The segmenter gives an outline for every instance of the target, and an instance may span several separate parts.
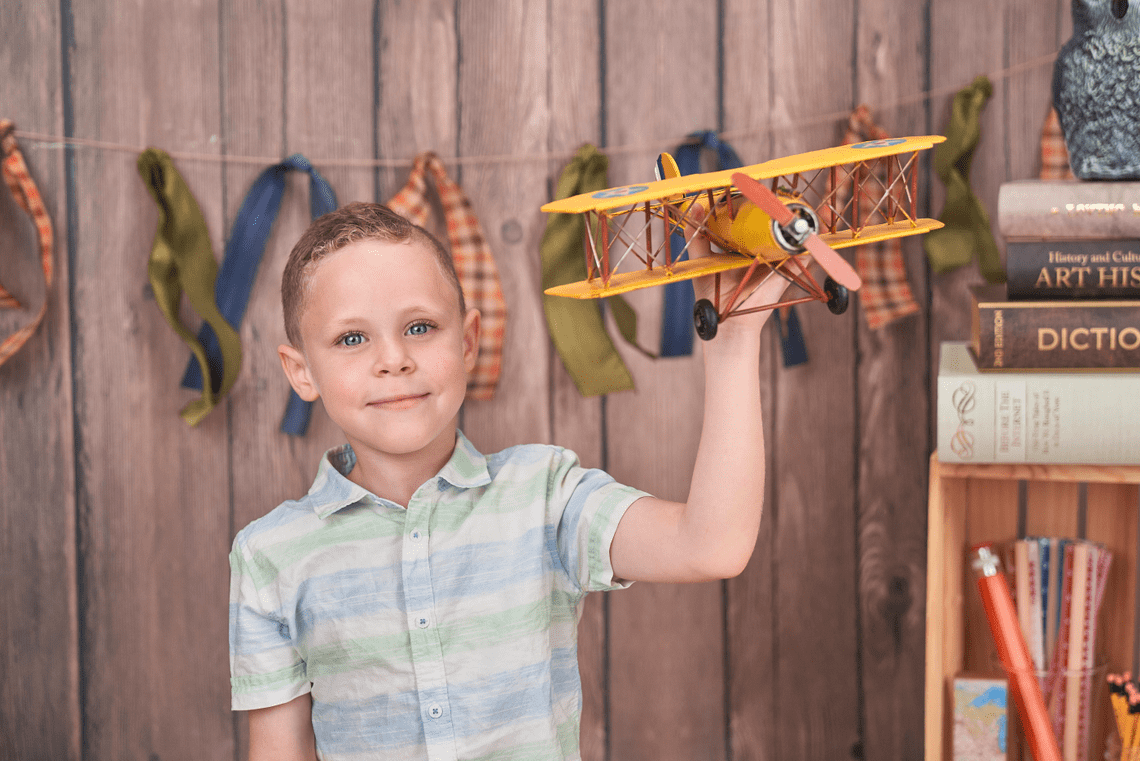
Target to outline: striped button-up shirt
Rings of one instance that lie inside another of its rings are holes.
[[[307,496],[284,503],[237,534],[231,554],[230,636],[232,707],[240,711],[278,705],[311,691],[313,725],[320,759],[577,759],[581,696],[576,651],[579,606],[586,592],[627,586],[614,578],[608,550],[624,509],[645,493],[616,483],[603,471],[582,469],[573,453],[554,446],[522,445],[485,458],[460,432],[454,453],[441,472],[416,490],[405,509],[347,480],[356,458],[348,445],[327,452]]]

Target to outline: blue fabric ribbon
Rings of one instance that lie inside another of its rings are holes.
[[[252,185],[238,212],[216,282],[215,295],[219,309],[229,324],[238,327],[244,315],[256,273],[284,195],[287,174],[290,170],[307,172],[310,177],[310,200],[311,218],[315,219],[338,208],[335,194],[327,182],[302,154],[294,154],[283,161],[264,170]],[[301,399],[292,389],[281,427],[282,432],[293,435],[305,435],[310,418],[312,404]],[[220,346],[210,325],[203,323],[198,336],[206,352],[212,387],[219,388],[223,365]],[[202,372],[197,360],[192,357],[182,380],[182,386],[191,389],[202,389]]]
[[[666,283],[665,290],[660,357],[688,356],[692,354],[694,329],[693,324],[693,313],[695,298],[692,281]],[[744,166],[735,151],[727,142],[720,140],[714,131],[698,131],[690,134],[685,142],[678,146],[674,157],[681,175],[700,174],[700,153],[702,149],[716,151],[719,171]],[[674,231],[670,242],[673,261],[688,259],[684,235]]]
[[[773,309],[773,318],[781,338],[783,365],[789,367],[806,363],[808,359],[806,346],[797,313],[794,305],[787,308],[787,325],[785,326],[781,318],[781,309]]]

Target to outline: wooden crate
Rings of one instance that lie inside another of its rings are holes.
[[[1114,555],[1102,610],[1099,647],[1111,670],[1137,669],[1134,636],[1136,621],[1136,571],[1140,467],[996,464],[984,465],[941,464],[934,454],[930,461],[926,629],[925,723],[925,760],[949,761],[952,719],[952,679],[962,671],[993,672],[997,654],[965,555],[970,547],[983,542],[1012,540],[1022,535],[1081,536],[1080,490],[1086,484],[1083,537],[1105,544]],[[1103,710],[1098,735],[1103,739],[1111,721],[1111,713]],[[1019,483],[1025,482],[1025,513],[1020,515]]]

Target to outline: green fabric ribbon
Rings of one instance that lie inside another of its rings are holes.
[[[945,226],[924,236],[924,246],[934,272],[942,273],[970,263],[976,251],[981,272],[989,283],[1003,283],[1007,279],[992,232],[989,218],[981,202],[971,191],[968,179],[973,156],[980,138],[980,113],[992,94],[993,86],[985,76],[978,76],[973,83],[955,94],[945,142],[936,146],[934,153],[934,169],[947,188],[945,204],[939,219]]]
[[[633,379],[605,329],[601,311],[594,301],[544,295],[543,305],[552,341],[582,396],[591,396],[635,388]],[[542,289],[562,284],[584,280],[588,277],[582,249],[586,234],[584,214],[549,214],[541,244],[542,274]],[[606,189],[608,159],[593,146],[588,144],[582,147],[560,175],[556,190],[556,200],[587,192]],[[626,302],[616,297],[610,300],[619,329],[627,341],[636,336],[636,315]]]
[[[221,314],[215,301],[215,282],[218,269],[202,212],[182,177],[174,167],[168,154],[158,149],[149,148],[140,155],[137,164],[139,174],[158,207],[158,225],[147,268],[149,280],[159,307],[167,321],[190,348],[208,379],[206,352],[194,333],[180,322],[179,309],[182,293],[186,293],[192,307],[212,328],[219,339],[224,365],[220,388],[214,390],[211,383],[204,383],[202,397],[186,405],[179,414],[189,425],[195,426],[211,411],[219,399],[230,390],[237,378],[242,355],[239,335]]]

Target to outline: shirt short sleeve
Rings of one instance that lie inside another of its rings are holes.
[[[258,581],[256,564],[252,561],[239,533],[230,554],[231,584],[229,634],[232,710],[249,710],[283,704],[310,691],[311,685],[306,676],[306,665],[293,644],[288,624],[284,617],[266,608]]]
[[[633,582],[615,578],[610,558],[610,548],[619,523],[626,510],[636,500],[649,495],[645,492],[616,482],[610,475],[601,470],[580,468],[577,456],[571,450],[557,449],[549,484],[548,501],[556,531],[558,550],[564,567],[581,592],[604,591],[626,588]]]

